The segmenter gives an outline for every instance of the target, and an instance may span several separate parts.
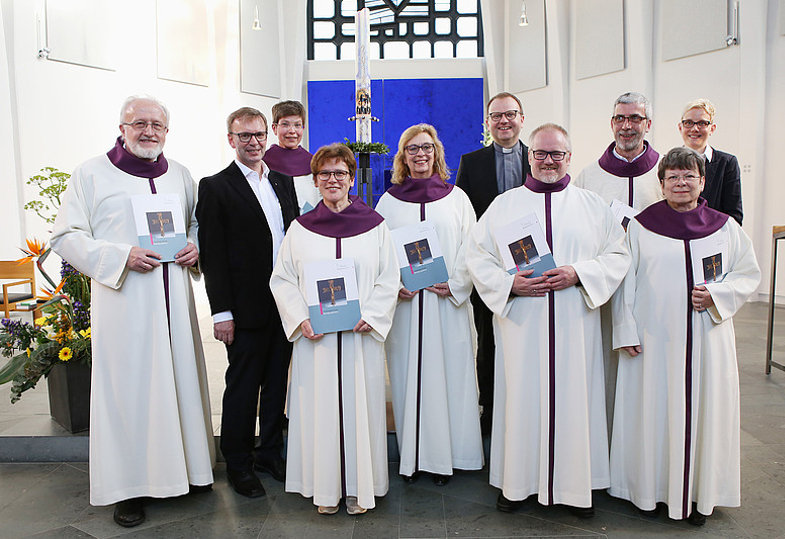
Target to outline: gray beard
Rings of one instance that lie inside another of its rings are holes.
[[[130,153],[141,159],[156,161],[162,152],[162,148],[160,146],[156,148],[146,149],[139,148],[138,146],[133,146],[133,147],[126,142],[124,146]]]

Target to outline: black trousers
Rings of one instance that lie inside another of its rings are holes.
[[[226,388],[224,394],[221,427],[221,449],[229,470],[250,470],[255,460],[267,460],[280,456],[283,448],[283,425],[287,378],[292,349],[292,344],[288,342],[281,326],[278,321],[264,328],[241,329],[235,328],[234,342],[227,346],[228,366],[225,376]],[[255,431],[257,416],[259,421],[260,443],[255,448]]]
[[[483,406],[484,414],[491,411],[493,404],[494,382],[494,363],[495,347],[492,318],[493,314],[482,301],[476,290],[471,293],[471,302],[473,307],[474,317],[478,340],[477,355],[477,372],[479,391],[479,404]]]

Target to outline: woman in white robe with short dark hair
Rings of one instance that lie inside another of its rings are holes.
[[[414,481],[421,471],[430,472],[439,487],[447,483],[454,469],[475,470],[482,468],[484,460],[480,428],[475,360],[475,335],[469,298],[473,286],[465,262],[466,240],[476,221],[471,203],[463,191],[446,182],[449,175],[444,156],[444,149],[433,126],[419,123],[406,129],[400,137],[398,151],[394,159],[392,186],[381,198],[376,208],[392,230],[426,221],[434,226],[449,276],[447,282],[437,283],[418,292],[401,288],[392,328],[385,345],[391,387],[400,460],[399,473],[408,481]]]
[[[343,498],[348,514],[360,514],[376,506],[374,496],[384,496],[388,489],[388,475],[385,402],[384,341],[391,326],[399,280],[399,275],[389,231],[381,216],[348,192],[353,183],[356,164],[352,152],[342,143],[320,148],[312,160],[313,177],[324,199],[314,209],[293,221],[283,241],[270,282],[287,337],[294,343],[288,409],[289,419],[287,457],[286,490],[312,498],[320,514],[334,514]],[[306,295],[305,269],[308,263],[353,257],[356,272],[361,318],[352,331],[316,335],[311,324]]]
[[[650,517],[657,514],[661,502],[667,503],[669,518],[684,519],[701,526],[716,506],[738,506],[740,502],[740,406],[738,373],[732,317],[759,284],[760,273],[750,239],[733,219],[708,207],[699,195],[705,183],[704,160],[688,148],[674,148],[661,160],[658,173],[666,200],[651,205],[628,224],[627,241],[632,257],[630,271],[613,299],[614,327],[614,348],[623,350],[620,357],[611,450],[611,495],[629,500]]]

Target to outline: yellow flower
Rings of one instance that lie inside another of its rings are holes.
[[[45,315],[36,319],[35,320],[34,322],[36,326],[43,326],[46,324],[50,317],[49,315]]]
[[[31,349],[29,348],[26,349],[26,353],[28,357],[28,359],[31,355]]]
[[[82,337],[86,339],[90,339],[91,337],[91,328],[89,327],[85,330],[80,330],[79,333]]]
[[[68,347],[64,347],[60,350],[59,355],[59,359],[64,362],[70,360],[73,355],[72,349]]]

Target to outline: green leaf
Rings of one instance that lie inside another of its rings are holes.
[[[0,369],[0,385],[10,382],[18,373],[22,371],[28,359],[26,352],[24,352],[14,357]]]

